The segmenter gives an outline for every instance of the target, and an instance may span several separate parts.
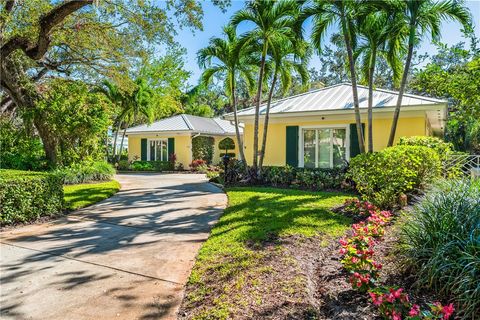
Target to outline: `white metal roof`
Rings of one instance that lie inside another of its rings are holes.
[[[126,134],[145,133],[174,132],[186,132],[206,134],[217,135],[235,135],[235,126],[229,121],[218,118],[208,118],[184,114],[163,119],[152,123],[153,124],[146,124],[128,128]]]
[[[344,83],[335,85],[282,99],[271,103],[270,114],[274,115],[276,114],[313,111],[353,110],[352,84],[348,83]],[[398,96],[398,92],[380,89],[373,90],[373,108],[377,108],[395,107]],[[432,98],[409,94],[404,94],[402,101],[402,106],[417,106],[428,105],[445,104],[448,102]],[[368,87],[362,86],[358,86],[359,104],[359,108],[368,108]],[[238,116],[241,117],[254,115],[256,110],[252,107],[239,111]],[[260,107],[260,115],[265,114],[266,110],[266,103]],[[230,119],[231,114],[225,116]]]

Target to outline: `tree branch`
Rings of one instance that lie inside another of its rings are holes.
[[[41,59],[48,49],[50,44],[50,33],[54,27],[63,21],[71,14],[87,5],[92,4],[94,0],[72,0],[64,3],[51,10],[50,12],[41,17],[39,23],[40,29],[36,44],[31,44],[27,38],[18,36],[10,39],[1,46],[0,53],[1,58],[4,59],[14,51],[18,49],[23,50],[27,56],[34,60],[38,60]]]

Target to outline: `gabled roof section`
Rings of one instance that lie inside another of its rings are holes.
[[[352,86],[349,82],[336,85],[311,91],[272,102],[270,110],[270,114],[275,114],[316,111],[353,110]],[[373,107],[378,108],[395,107],[399,93],[394,91],[379,89],[374,89],[373,94]],[[404,94],[402,101],[402,106],[416,106],[442,104],[446,104],[448,102],[432,98],[409,94]],[[359,105],[362,110],[368,108],[368,87],[358,85]],[[251,116],[255,114],[255,109],[252,107],[240,111],[237,116]],[[260,115],[265,114],[266,110],[266,103],[260,107]],[[227,118],[232,115],[230,113]]]
[[[235,135],[235,126],[230,123],[229,121],[218,118],[208,118],[184,114],[182,114],[157,121],[150,124],[146,124],[133,127],[127,129],[126,133],[129,134],[141,133],[184,132],[218,135]]]

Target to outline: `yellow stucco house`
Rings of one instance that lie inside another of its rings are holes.
[[[214,138],[214,151],[212,163],[216,164],[221,161],[220,156],[226,150],[219,150],[218,145],[220,141],[228,137],[234,140],[236,149],[228,151],[238,154],[238,144],[235,138],[235,128],[230,121],[217,118],[207,118],[183,114],[160,120],[148,125],[141,125],[129,128],[125,131],[128,137],[128,157],[130,161],[140,160],[147,161],[169,161],[171,154],[175,154],[177,163],[181,163],[184,168],[188,168],[193,159],[192,150],[192,139],[198,136],[208,136]]]
[[[283,166],[287,164],[297,167],[320,167],[327,168],[339,165],[359,153],[358,146],[358,138],[355,123],[351,83],[343,83],[272,102],[271,106],[265,159],[264,164],[274,166]],[[431,98],[409,94],[405,94],[403,98],[401,113],[398,124],[396,138],[403,136],[435,135],[442,136],[447,112],[447,102]],[[387,146],[394,108],[398,97],[398,92],[378,89],[374,91],[373,104],[373,138],[374,150],[380,150]],[[254,107],[239,111],[239,119],[244,125],[244,132],[243,139],[247,161],[251,161],[253,154]],[[366,127],[367,117],[368,87],[358,86],[362,123],[362,127]],[[260,108],[260,121],[259,136],[261,141],[266,104]],[[233,120],[233,114],[224,115],[224,119]],[[364,132],[366,138],[369,132]]]

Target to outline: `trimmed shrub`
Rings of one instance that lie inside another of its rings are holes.
[[[235,143],[233,139],[229,137],[228,137],[226,138],[225,138],[219,142],[218,147],[221,150],[225,150],[228,154],[228,150],[234,150],[235,148]]]
[[[60,213],[63,207],[63,187],[62,178],[57,175],[49,173],[11,170],[0,170],[0,224],[3,225],[19,222],[24,222],[36,219],[42,216],[51,216]]]
[[[60,168],[54,171],[55,174],[62,178],[65,184],[76,184],[94,181],[106,181],[111,179],[115,173],[115,169],[108,163],[104,161],[98,161],[94,162],[75,164],[69,167]]]
[[[155,171],[159,172],[166,171],[171,171],[174,169],[174,165],[172,162],[168,161],[135,161],[130,164],[129,168],[134,171]]]
[[[330,169],[326,168],[317,168],[313,169],[305,168],[295,168],[288,165],[286,166],[267,166],[263,167],[261,180],[260,183],[277,187],[293,187],[316,190],[337,189],[341,189],[345,180],[345,168],[334,168]],[[224,180],[230,184],[234,184],[247,178],[246,173],[240,161],[231,159],[229,165],[227,172],[230,176],[229,178]]]
[[[230,158],[235,158],[236,156],[236,154],[234,153],[226,153],[226,155]],[[220,158],[223,158],[225,155],[225,153],[220,153]]]
[[[454,148],[452,143],[448,143],[441,139],[436,137],[426,136],[412,136],[410,137],[401,137],[397,145],[421,146],[427,147],[433,150],[437,153],[441,160],[447,155],[452,152],[453,152]]]
[[[351,159],[350,166],[347,176],[355,182],[357,189],[365,200],[369,201],[382,208],[391,208],[397,204],[401,195],[424,189],[428,183],[441,175],[441,164],[438,156],[435,151],[423,146],[394,146],[378,152],[361,154]]]
[[[296,179],[295,183],[302,187],[309,189],[319,190],[332,189],[342,189],[342,184],[345,180],[345,168],[327,168],[305,169],[298,168],[300,169],[296,169]]]
[[[403,260],[413,272],[418,286],[430,288],[448,298],[452,297],[456,301],[458,313],[465,319],[474,319],[480,312],[480,180],[451,180],[437,183],[414,208],[412,214],[406,215],[406,220],[402,227],[401,237]]]
[[[265,183],[270,184],[274,186],[288,185],[292,184],[296,176],[294,168],[288,165],[284,167],[275,166],[263,167],[263,179]]]
[[[445,177],[451,178],[455,178],[462,175],[462,163],[460,162],[447,166],[446,164],[452,155],[465,154],[454,150],[453,144],[436,137],[424,136],[413,136],[411,137],[401,137],[399,141],[398,145],[421,146],[427,147],[431,149],[436,152],[443,166],[445,166],[443,173]]]
[[[214,149],[214,139],[213,137],[205,136],[197,136],[192,139],[192,155],[194,159],[201,159],[207,162],[207,163],[211,163],[213,159]]]

